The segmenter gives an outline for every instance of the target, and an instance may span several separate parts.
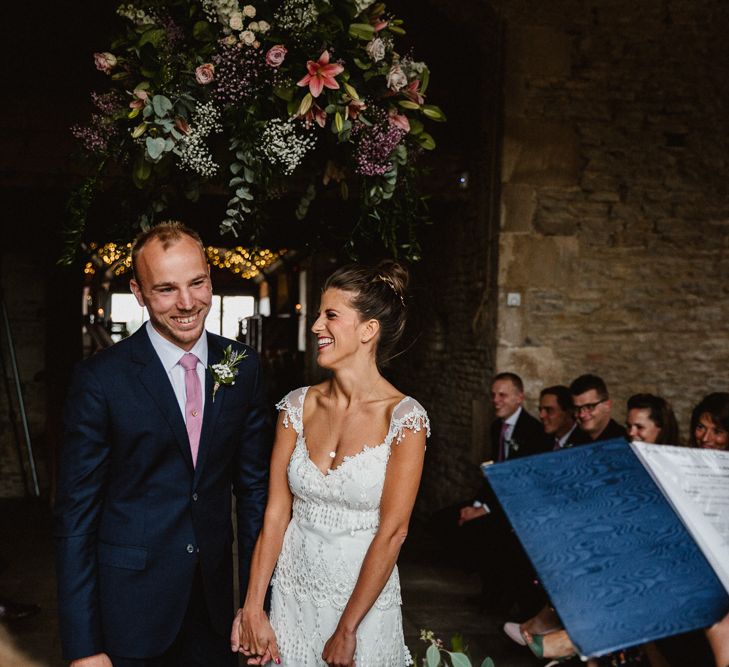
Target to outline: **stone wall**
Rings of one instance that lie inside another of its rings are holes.
[[[724,369],[729,361],[729,175],[726,168],[729,151],[729,60],[726,55],[729,6],[721,0],[615,0],[608,2],[501,0],[493,3],[505,20],[505,125],[502,167],[501,230],[499,245],[497,369],[518,371],[527,381],[529,406],[534,407],[540,386],[567,382],[585,371],[604,376],[614,397],[616,418],[623,419],[625,399],[637,391],[651,391],[669,398],[676,408],[685,438],[690,407],[708,391],[729,389]],[[520,295],[521,306],[507,306],[508,294]]]

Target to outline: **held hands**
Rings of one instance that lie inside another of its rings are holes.
[[[233,622],[231,633],[231,651],[241,653],[247,658],[246,665],[264,665],[272,660],[277,664],[281,664],[275,634],[265,613],[262,609],[252,610],[241,608],[237,612]]]
[[[110,659],[108,655],[104,653],[98,654],[75,660],[70,663],[69,667],[113,667]]]
[[[326,643],[322,654],[322,658],[329,667],[357,667],[354,659],[354,655],[356,647],[356,633],[342,630],[338,627],[332,636]]]

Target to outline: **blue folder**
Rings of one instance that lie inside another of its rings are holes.
[[[729,596],[683,524],[625,440],[615,439],[486,466],[483,470],[571,638],[581,655],[595,657],[626,647],[712,625],[729,611]]]

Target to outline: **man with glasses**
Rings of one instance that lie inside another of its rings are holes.
[[[626,437],[626,429],[611,418],[612,404],[605,382],[598,375],[586,374],[575,379],[570,386],[573,401],[574,415],[580,430],[587,437],[582,441],[573,444],[580,444]]]

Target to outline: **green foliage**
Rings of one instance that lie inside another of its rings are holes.
[[[282,197],[297,202],[291,218],[302,220],[312,215],[313,202],[327,202],[333,195],[352,203],[356,212],[350,223],[338,219],[338,231],[351,253],[360,239],[378,237],[391,254],[418,259],[417,228],[428,219],[425,200],[416,190],[418,152],[435,149],[434,137],[424,130],[429,121],[444,122],[444,112],[424,98],[430,75],[426,65],[396,51],[398,37],[404,33],[403,22],[386,11],[384,3],[368,4],[352,0],[319,1],[283,0],[274,6],[267,0],[251,1],[256,16],[243,12],[243,4],[206,0],[131,0],[117,9],[124,22],[107,53],[94,54],[97,66],[108,78],[108,95],[86,130],[78,130],[93,175],[69,199],[67,237],[74,245],[82,238],[92,201],[103,188],[126,211],[129,234],[178,208],[180,200],[196,201],[204,190],[229,189],[226,206],[220,210],[221,230],[254,240],[262,232],[271,200]],[[308,219],[313,233],[327,233],[325,215]]]

